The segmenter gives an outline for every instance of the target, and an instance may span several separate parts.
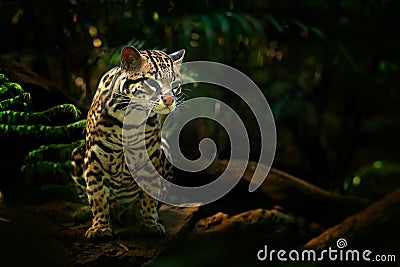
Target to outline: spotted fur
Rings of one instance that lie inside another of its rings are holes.
[[[80,189],[81,195],[85,193],[92,212],[92,225],[86,232],[86,238],[96,238],[109,237],[113,236],[114,221],[129,211],[134,211],[138,219],[137,228],[139,232],[154,235],[162,235],[165,231],[164,226],[158,222],[157,210],[158,202],[142,190],[134,180],[126,162],[131,169],[137,167],[131,159],[141,159],[146,151],[149,159],[159,173],[166,178],[172,178],[172,167],[166,159],[162,149],[162,143],[160,135],[160,128],[163,120],[175,108],[180,91],[181,83],[179,68],[184,56],[184,49],[169,55],[161,51],[155,50],[147,50],[139,51],[133,47],[125,47],[121,52],[121,65],[110,70],[102,77],[87,116],[85,148],[78,148],[73,152],[72,161],[74,168],[73,178]],[[147,120],[139,119],[129,124],[129,135],[138,139],[145,138],[146,148],[132,147],[127,153],[134,153],[125,158],[122,142],[123,124],[128,112],[134,112],[148,108],[150,113]],[[153,173],[141,171],[141,175],[151,180]],[[146,127],[144,132],[134,130],[140,126]]]

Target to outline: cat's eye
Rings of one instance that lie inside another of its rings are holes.
[[[177,87],[173,88],[173,91],[176,96],[180,94],[181,92],[181,90],[182,86],[180,85]]]
[[[180,82],[174,82],[176,83],[172,83],[171,88],[172,86],[172,90],[175,95],[179,95],[181,92],[182,83]]]

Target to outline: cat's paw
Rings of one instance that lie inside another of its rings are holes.
[[[113,232],[111,228],[109,227],[94,227],[92,226],[87,230],[85,235],[87,239],[106,240],[112,239],[113,235]]]

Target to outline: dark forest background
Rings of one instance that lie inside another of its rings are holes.
[[[0,1],[0,54],[23,65],[53,83],[83,110],[87,110],[101,75],[109,68],[119,64],[119,52],[124,45],[133,45],[141,49],[164,49],[168,52],[186,48],[185,61],[204,60],[221,62],[234,67],[251,77],[263,92],[271,107],[276,121],[278,142],[274,166],[332,191],[343,193],[370,194],[385,187],[392,188],[397,184],[400,171],[399,141],[400,129],[400,60],[398,31],[400,8],[400,2],[395,0],[346,0],[268,1],[253,0],[193,1],[173,0],[169,1],[119,0],[61,0],[57,1]],[[186,90],[188,98],[201,95],[217,98],[236,108],[250,130],[253,160],[257,160],[259,133],[250,129],[257,129],[254,119],[240,101],[221,88],[207,88],[200,90]],[[215,137],[220,145],[220,158],[228,157],[225,138],[218,126],[207,121],[196,123],[198,139],[207,136]]]

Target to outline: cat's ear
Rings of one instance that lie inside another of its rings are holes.
[[[172,58],[172,61],[173,59],[175,65],[179,67],[180,67],[181,63],[182,64],[185,53],[185,50],[183,49],[180,50],[171,54],[168,55]]]
[[[140,69],[143,63],[143,59],[139,51],[134,47],[130,46],[125,46],[121,51],[121,66],[123,70],[130,71]]]

